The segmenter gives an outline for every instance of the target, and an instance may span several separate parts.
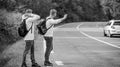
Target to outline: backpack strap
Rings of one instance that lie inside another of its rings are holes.
[[[52,25],[46,30],[48,30],[54,25]]]
[[[33,23],[32,21],[32,24],[28,31],[28,32],[32,29]],[[25,24],[26,24],[26,20],[30,17],[28,17],[23,20],[25,20]],[[32,34],[32,31],[31,32]]]
[[[31,29],[31,34],[32,32],[33,21],[32,24],[29,30],[28,29],[28,33]]]

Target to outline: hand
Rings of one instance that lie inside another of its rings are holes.
[[[64,17],[66,19],[68,15],[69,14],[65,14]]]
[[[41,19],[40,22],[46,21],[45,20],[45,19]]]

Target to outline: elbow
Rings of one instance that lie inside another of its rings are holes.
[[[40,19],[40,16],[37,16],[36,18],[37,20]]]
[[[38,16],[35,17],[39,19],[40,19],[40,18],[39,14]]]
[[[40,16],[37,17],[40,19]]]

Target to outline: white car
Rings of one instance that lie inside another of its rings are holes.
[[[112,37],[114,35],[120,35],[120,20],[110,20],[106,25],[104,28],[104,36],[107,36]]]

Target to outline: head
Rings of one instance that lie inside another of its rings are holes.
[[[28,17],[32,17],[31,16],[30,14],[32,13],[32,10],[30,9],[26,9],[24,15],[26,18]]]
[[[50,12],[50,16],[54,18],[56,17],[57,13],[58,12],[54,9],[51,9]]]
[[[32,9],[28,9],[24,12],[27,13],[32,13]]]

